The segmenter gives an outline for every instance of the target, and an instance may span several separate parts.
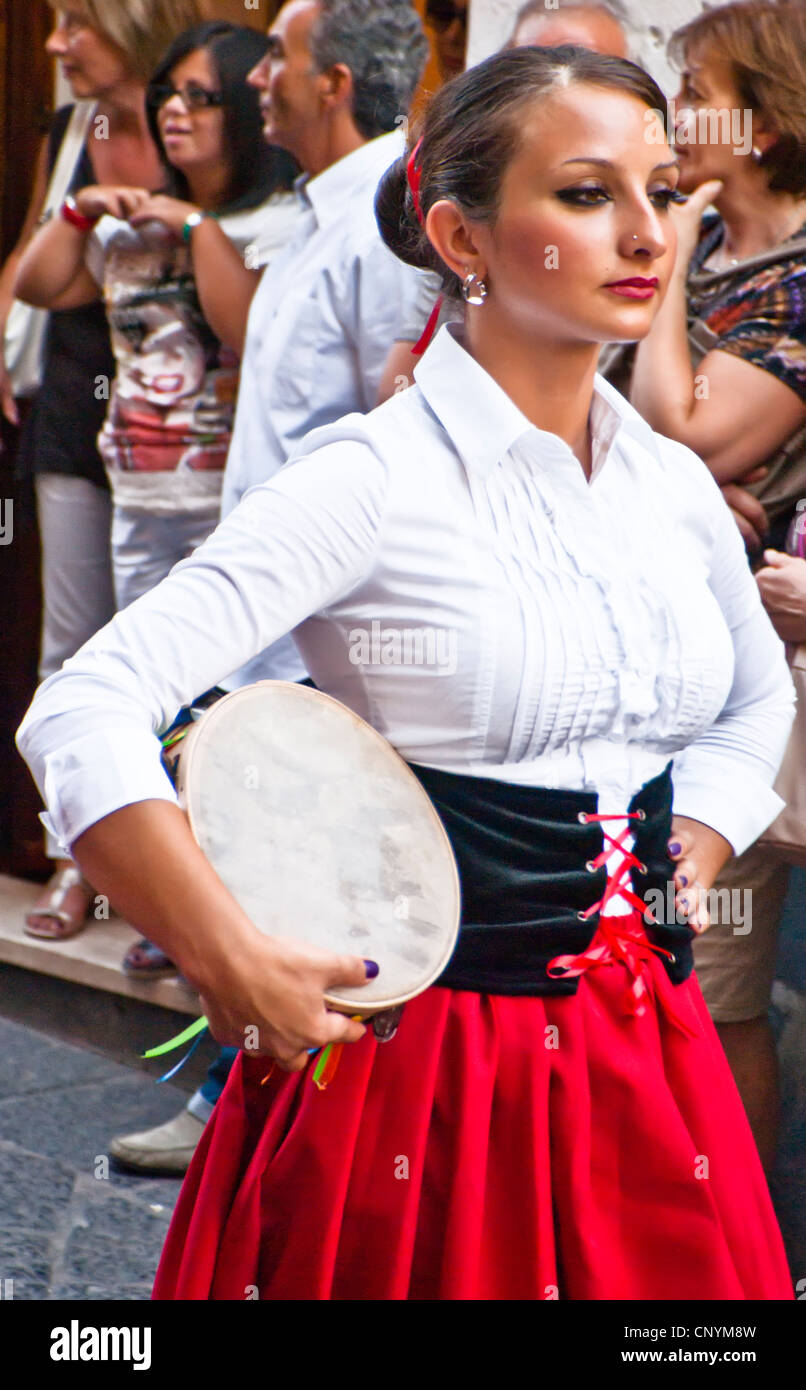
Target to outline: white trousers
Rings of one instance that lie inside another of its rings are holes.
[[[110,548],[111,499],[108,492],[86,479],[58,473],[40,473],[34,478],[41,549],[41,573],[43,608],[39,669],[40,682],[54,673],[100,628],[114,615],[115,607]],[[45,847],[47,856],[52,859],[64,857],[54,839],[46,833]]]
[[[111,499],[106,491],[83,478],[54,473],[41,473],[34,478],[41,545],[41,567],[43,598],[43,615],[39,670],[40,682],[52,674],[113,616],[115,609],[110,550]]]
[[[118,610],[123,609],[154,587],[165,578],[176,563],[190,555],[212,533],[220,518],[220,506],[217,498],[210,509],[202,514],[161,516],[143,510],[114,506],[112,522],[112,556],[115,596]]]

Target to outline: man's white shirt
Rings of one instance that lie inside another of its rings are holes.
[[[312,428],[330,424],[346,414],[374,409],[385,360],[394,342],[416,329],[419,337],[439,292],[437,279],[402,263],[382,242],[374,214],[374,199],[381,176],[405,148],[403,134],[397,131],[372,139],[313,178],[303,176],[295,186],[305,212],[295,237],[265,272],[252,303],[248,323],[235,424],[223,483],[222,514],[226,518],[250,486],[270,480]],[[293,640],[287,636],[224,682],[230,688],[262,679],[300,680],[307,674]]]
[[[271,479],[310,430],[356,411],[366,412],[374,408],[386,356],[401,332],[418,326],[421,333],[439,289],[434,278],[399,261],[382,242],[374,216],[374,198],[381,176],[404,149],[403,135],[398,130],[368,142],[313,178],[302,178],[296,186],[307,211],[293,240],[267,269],[251,305],[241,375],[237,415],[225,477],[222,510],[226,517],[250,486]]]

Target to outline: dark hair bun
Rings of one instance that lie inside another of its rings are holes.
[[[415,268],[432,272],[441,277],[442,291],[446,296],[456,297],[459,285],[457,278],[441,259],[426,234],[418,219],[408,179],[407,165],[409,156],[407,152],[388,167],[380,182],[375,197],[375,216],[382,239],[387,246],[399,259]]]
[[[389,249],[403,262],[420,269],[435,269],[435,255],[417,220],[407,176],[408,155],[403,155],[391,164],[382,177],[377,190],[375,200],[375,214],[381,237]]]

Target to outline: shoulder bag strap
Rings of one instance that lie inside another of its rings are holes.
[[[43,210],[42,220],[47,220],[62,204],[66,195],[82,152],[97,103],[90,101],[77,102],[74,107],[51,174]]]

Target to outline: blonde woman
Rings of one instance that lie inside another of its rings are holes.
[[[104,419],[114,367],[103,305],[98,303],[51,314],[41,389],[25,422],[18,455],[20,472],[34,476],[42,552],[43,620],[39,673],[41,680],[54,672],[111,616],[115,609],[109,551],[110,499],[95,441]],[[164,181],[164,170],[147,125],[145,101],[146,80],[171,40],[202,17],[202,0],[73,0],[54,8],[55,23],[46,45],[48,53],[57,60],[76,100],[97,103],[72,185],[73,194],[87,184],[128,184],[157,190]],[[62,940],[73,935],[83,927],[92,893],[73,863],[48,842],[46,848],[55,872],[25,923],[31,935]],[[35,230],[44,204],[48,177],[69,122],[71,106],[58,110],[39,158],[32,199],[22,235],[0,274],[0,329],[4,325],[21,256]],[[0,353],[0,396],[5,417],[19,424],[18,411]]]

